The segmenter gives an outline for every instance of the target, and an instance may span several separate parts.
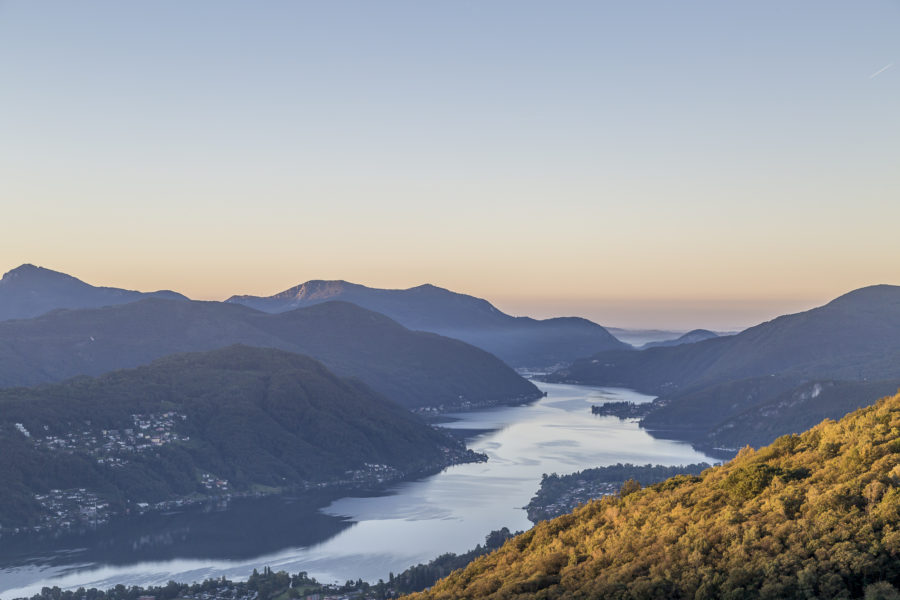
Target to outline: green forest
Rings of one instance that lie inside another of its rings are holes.
[[[168,357],[145,367],[115,372],[97,378],[81,377],[62,384],[0,390],[0,512],[0,523],[5,528],[37,524],[43,510],[34,497],[54,489],[85,488],[120,510],[135,502],[151,503],[196,494],[267,491],[323,483],[373,484],[475,458],[463,445],[355,380],[337,377],[316,360],[278,350],[235,346],[221,350]],[[139,421],[149,432],[140,442],[123,443],[127,430],[140,434]]]

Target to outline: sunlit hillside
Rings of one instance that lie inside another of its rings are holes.
[[[747,448],[725,466],[708,469],[700,477],[680,476],[645,489],[626,486],[621,495],[593,502],[572,513],[544,523],[506,543],[502,548],[445,579],[415,599],[516,598],[837,598],[890,597],[900,582],[900,394],[853,413],[837,422],[826,421],[801,435],[784,436],[757,452]]]

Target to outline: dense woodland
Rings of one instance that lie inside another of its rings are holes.
[[[387,583],[391,592],[403,594],[420,591],[432,586],[440,579],[459,569],[463,568],[479,557],[494,551],[515,535],[521,534],[521,531],[514,534],[510,532],[508,528],[504,527],[488,534],[483,545],[479,544],[473,549],[462,554],[446,553],[435,558],[427,563],[412,566],[396,576],[392,576]]]
[[[757,451],[745,447],[733,461],[695,476],[679,476],[648,487],[626,486],[619,495],[590,503],[571,514],[540,523],[531,530],[510,540],[500,549],[437,583],[432,589],[412,597],[418,600],[543,598],[702,599],[869,598],[896,597],[900,574],[900,399],[899,394],[855,412],[837,422],[827,421],[800,435],[788,435]]]
[[[0,505],[0,525],[32,524],[41,514],[33,495],[53,489],[87,488],[120,508],[134,502],[153,502],[205,492],[201,479],[204,472],[228,483],[228,491],[272,491],[283,488],[344,481],[372,484],[380,477],[396,477],[436,469],[452,462],[472,459],[459,441],[423,423],[420,419],[356,381],[335,376],[321,364],[309,358],[277,350],[236,346],[217,351],[173,356],[136,369],[115,372],[96,378],[82,377],[62,384],[0,390]],[[123,464],[102,464],[84,448],[48,449],[42,440],[85,430],[98,437],[105,430],[132,428],[135,414],[177,413],[177,441],[152,447],[147,451],[114,454]]]

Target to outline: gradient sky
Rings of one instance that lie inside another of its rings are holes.
[[[0,2],[0,270],[29,262],[70,273],[92,283],[142,289],[173,288],[196,298],[220,299],[235,293],[270,294],[311,278],[344,279],[379,287],[406,287],[428,282],[490,299],[509,312],[539,316],[579,313],[609,325],[734,328],[819,304],[858,286],[900,282],[900,5],[899,1],[609,2],[444,1],[410,2],[37,1]]]

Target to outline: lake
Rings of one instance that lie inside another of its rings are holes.
[[[654,438],[632,421],[591,415],[590,405],[610,401],[650,402],[653,398],[628,390],[536,382],[547,396],[530,405],[452,414],[446,428],[485,431],[468,439],[469,448],[488,454],[489,462],[457,465],[422,480],[400,483],[375,496],[337,498],[323,494],[292,498],[237,499],[225,507],[194,508],[167,515],[155,514],[120,521],[97,531],[45,541],[4,539],[0,542],[0,597],[6,599],[38,593],[43,586],[108,588],[120,583],[127,585],[159,585],[171,580],[187,582],[213,577],[245,579],[255,567],[294,572],[304,571],[324,582],[362,578],[374,582],[446,552],[464,552],[481,543],[489,532],[505,526],[514,531],[531,527],[523,508],[538,488],[543,473],[567,473],[591,467],[625,462],[672,465],[716,461],[680,442]]]

